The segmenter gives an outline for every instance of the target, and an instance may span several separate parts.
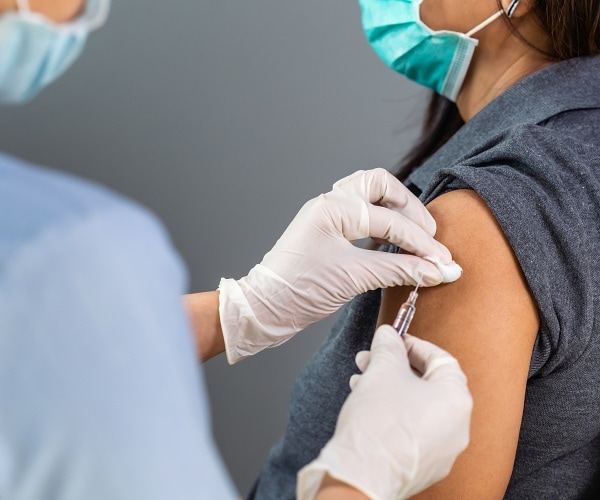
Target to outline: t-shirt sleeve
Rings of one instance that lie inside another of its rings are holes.
[[[537,131],[525,130],[518,133],[508,148],[503,146],[485,151],[465,164],[440,170],[423,194],[425,203],[448,191],[459,189],[473,189],[484,200],[496,218],[514,251],[540,315],[540,328],[534,349],[530,370],[530,376],[547,374],[562,367],[568,366],[584,352],[592,334],[594,321],[594,308],[590,302],[596,294],[592,277],[595,275],[594,244],[598,237],[596,226],[598,201],[597,189],[590,185],[594,180],[594,175],[587,175],[594,162],[587,161],[589,151],[576,144],[570,146],[552,142],[552,137]]]
[[[130,206],[118,206],[51,228],[18,250],[7,263],[0,286],[0,498],[22,500],[34,498],[78,500],[237,498],[211,437],[207,398],[181,296],[185,286],[185,271],[159,224],[148,213]]]

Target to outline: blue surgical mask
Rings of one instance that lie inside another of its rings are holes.
[[[107,16],[111,0],[88,0],[84,9],[80,16],[70,23],[57,24],[41,15],[30,11],[28,0],[17,0],[18,10],[0,16],[0,103],[21,103],[32,99],[46,86],[53,82],[67,70],[82,52],[89,32],[103,24]]]
[[[469,67],[478,40],[471,36],[504,14],[502,9],[466,34],[450,31],[434,31],[421,22],[419,8],[422,0],[359,0],[362,13],[363,28],[370,44],[380,58],[392,69],[412,80],[439,93],[455,102]],[[511,16],[520,0],[513,0],[506,12],[507,17]]]

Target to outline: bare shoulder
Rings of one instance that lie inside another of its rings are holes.
[[[463,275],[457,282],[422,290],[410,333],[433,342],[452,353],[459,361],[468,378],[474,401],[470,446],[458,460],[449,477],[423,493],[423,498],[500,498],[507,486],[514,461],[531,353],[539,325],[537,310],[512,249],[501,228],[485,203],[473,190],[458,190],[442,195],[427,205],[438,225],[436,237],[450,249],[454,258],[463,268]],[[409,290],[397,287],[385,293],[380,314],[380,322],[390,322]]]

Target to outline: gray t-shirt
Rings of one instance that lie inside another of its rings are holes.
[[[589,57],[556,64],[529,76],[502,94],[458,131],[452,139],[408,179],[421,190],[425,203],[452,189],[474,189],[487,204],[501,226],[519,262],[540,314],[540,326],[531,361],[516,459],[505,499],[544,499],[600,498],[596,484],[600,482],[600,322],[598,312],[600,301],[600,57]],[[300,374],[293,390],[288,425],[285,435],[273,448],[253,493],[257,499],[294,499],[297,470],[313,459],[332,434],[339,410],[348,392],[348,379],[355,371],[354,354],[370,345],[380,305],[381,291],[364,294],[348,305],[327,340]]]

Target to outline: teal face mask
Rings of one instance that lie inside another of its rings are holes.
[[[455,102],[465,77],[478,41],[470,37],[504,14],[502,9],[466,34],[450,31],[435,31],[426,26],[420,19],[419,6],[423,0],[358,0],[362,13],[362,25],[370,45],[387,66],[410,79],[442,95]],[[510,17],[518,5],[519,0],[513,0],[505,14]]]
[[[81,16],[69,23],[57,24],[41,15],[31,12],[29,8],[28,0],[17,0],[18,11],[6,13],[0,17],[0,103],[21,103],[29,100],[39,93],[43,88],[55,80],[65,72],[82,52],[89,32],[103,24],[108,13],[111,0],[88,0]]]

